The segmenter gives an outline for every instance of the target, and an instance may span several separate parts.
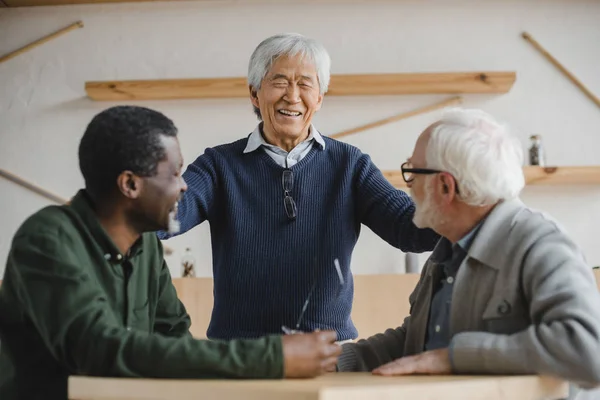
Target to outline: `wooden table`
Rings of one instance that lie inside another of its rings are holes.
[[[568,387],[565,382],[554,378],[531,376],[424,376],[384,377],[374,376],[368,373],[339,373],[326,375],[316,379],[300,380],[174,380],[73,377],[69,378],[69,399],[86,400],[215,400],[270,400],[274,399],[293,400],[389,400],[393,399],[412,400],[471,400],[475,399],[496,400],[526,400],[557,399],[567,397]]]

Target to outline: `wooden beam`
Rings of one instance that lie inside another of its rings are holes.
[[[427,106],[418,108],[411,111],[402,113],[383,119],[367,124],[331,135],[330,138],[338,138],[363,131],[401,120],[432,111],[462,102],[462,98],[460,96],[456,96],[449,99]]]
[[[7,61],[21,54],[60,36],[75,29],[81,28],[84,26],[82,22],[78,21],[70,25],[55,32],[33,42],[28,44],[25,46],[10,53],[0,57],[0,63]]]
[[[67,200],[53,193],[18,176],[17,175],[3,169],[0,169],[0,176],[27,189],[36,193],[54,202],[59,204],[63,204],[67,203]]]
[[[594,103],[600,108],[600,99],[596,96],[577,78],[568,70],[554,57],[544,48],[527,32],[523,32],[522,37],[531,44],[538,51],[551,63],[579,89]]]
[[[379,95],[489,93],[507,93],[516,80],[516,72],[451,72],[447,73],[408,73],[388,74],[332,75],[328,96]],[[246,77],[236,77],[234,78],[172,79],[116,81],[94,81],[86,82],[85,87],[87,94],[91,99],[101,101],[121,101],[162,99],[222,98],[249,97],[249,92]]]
[[[526,184],[527,185],[600,185],[600,166],[570,166],[548,167],[527,166],[523,168]],[[400,170],[389,170],[382,173],[394,187],[406,190],[407,186],[404,181]]]

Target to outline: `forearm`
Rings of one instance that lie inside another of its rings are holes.
[[[122,328],[97,325],[82,331],[73,326],[68,336],[74,339],[67,341],[65,354],[69,355],[72,370],[84,375],[97,376],[174,378],[266,378],[277,379],[283,377],[283,360],[281,338],[275,336],[252,340],[240,340],[228,342],[203,340],[194,339],[190,337],[172,338],[144,332],[128,331]]]
[[[177,378],[233,377],[246,378],[279,378],[283,376],[283,357],[281,337],[269,337],[257,340],[225,342],[195,340],[190,337],[173,338],[145,331],[127,330],[120,319],[114,312],[105,294],[92,277],[85,273],[78,264],[56,259],[52,242],[45,242],[47,254],[31,249],[23,250],[17,249],[11,253],[13,267],[12,271],[20,282],[19,299],[36,330],[53,357],[72,373],[99,376],[127,376]]]
[[[545,374],[557,376],[588,386],[600,385],[600,360],[598,356],[600,349],[600,339],[576,320],[558,321],[547,324],[533,325],[521,332],[510,335],[505,335],[482,332],[463,332],[454,336],[450,345],[450,354],[453,370],[458,373],[524,374]]]
[[[343,372],[359,372],[370,371],[380,366],[403,356],[404,344],[406,333],[404,326],[399,328],[386,330],[385,333],[380,333],[356,343],[343,344],[343,351],[338,362],[338,371]]]
[[[357,202],[360,220],[379,236],[391,245],[405,252],[419,253],[432,250],[439,239],[439,235],[430,229],[423,229],[417,228],[413,221],[415,206],[413,201],[405,192],[395,189],[377,167],[365,156],[359,168],[357,183],[357,192],[359,197]]]

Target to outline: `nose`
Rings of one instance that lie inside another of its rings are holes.
[[[300,101],[300,97],[299,95],[300,91],[298,85],[294,83],[288,85],[284,99],[288,102],[292,104],[298,103]]]
[[[181,179],[181,191],[182,193],[186,191],[187,191],[188,187],[188,186],[184,179],[182,178],[184,177],[179,178]]]

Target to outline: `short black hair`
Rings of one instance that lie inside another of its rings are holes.
[[[177,136],[177,129],[171,119],[159,112],[145,107],[123,105],[109,108],[96,115],[88,125],[79,145],[79,163],[82,174],[85,181],[86,189],[93,197],[103,197],[110,194],[115,190],[117,177],[124,171],[128,170],[139,176],[155,176],[158,164],[166,156],[165,151],[160,139],[161,135],[173,137]]]

